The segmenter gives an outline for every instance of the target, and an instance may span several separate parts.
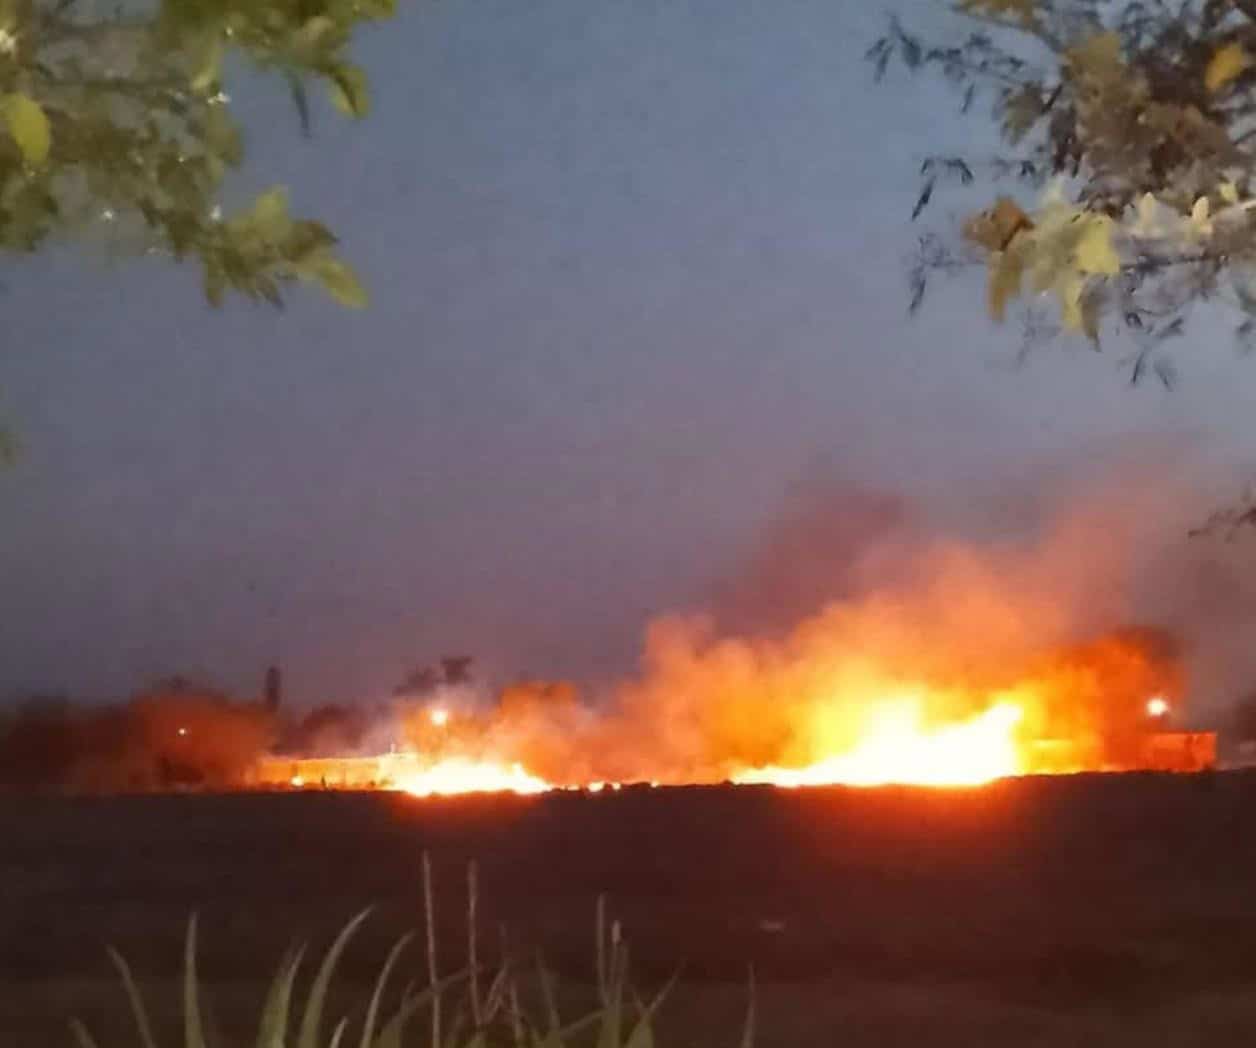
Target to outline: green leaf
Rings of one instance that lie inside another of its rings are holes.
[[[298,47],[303,51],[310,52],[316,51],[326,38],[337,29],[336,21],[324,14],[313,16],[303,24],[297,34]]]
[[[350,308],[365,308],[369,303],[367,292],[352,269],[345,263],[329,254],[323,254],[314,259],[308,266],[312,278],[322,285],[329,295],[340,304]]]
[[[258,232],[269,239],[276,240],[281,239],[290,227],[288,207],[288,190],[282,186],[275,186],[259,195],[255,201],[252,210],[252,218]]]
[[[370,913],[369,907],[357,915],[341,930],[324,957],[311,986],[302,1018],[296,1048],[319,1048],[319,1032],[325,995],[339,957],[348,942]]]
[[[69,1020],[69,1025],[74,1037],[78,1048],[99,1048],[97,1043],[83,1023],[76,1018]]]
[[[401,1036],[405,1025],[415,1014],[428,1005],[447,988],[467,978],[469,974],[469,969],[464,969],[456,973],[444,977],[421,991],[414,992],[411,985],[403,993],[400,1005],[383,1027],[373,1043],[373,1048],[401,1048]]]
[[[361,1048],[371,1048],[379,1008],[390,973],[401,953],[412,938],[412,934],[407,934],[399,939],[388,955],[377,979],[364,1020],[360,1044]]]
[[[349,64],[335,66],[328,74],[331,80],[330,90],[333,103],[341,112],[354,117],[363,117],[368,113],[370,104],[368,87],[365,73],[359,66]]]
[[[231,117],[227,107],[215,105],[208,108],[205,126],[205,142],[212,155],[227,166],[235,167],[241,162],[243,155],[243,146],[239,130]]]
[[[394,16],[396,12],[396,0],[360,0],[359,8],[365,17],[375,19],[386,19]]]
[[[194,90],[201,93],[206,92],[218,82],[220,78],[224,47],[221,35],[215,32],[206,38],[201,47],[201,53],[197,67],[191,78],[191,85]]]
[[[47,159],[51,145],[51,127],[46,114],[38,102],[21,93],[14,93],[3,96],[2,102],[5,121],[26,162],[32,166],[42,166]]]
[[[654,1048],[654,1040],[652,1026],[653,1018],[664,1000],[674,987],[678,979],[678,972],[673,975],[648,1006],[640,1009],[640,1014],[624,1045],[624,1048]]]
[[[107,952],[113,963],[118,970],[131,1006],[142,1048],[156,1048],[148,1015],[138,988],[134,981],[129,966],[121,954],[110,947]]]
[[[304,954],[304,946],[289,954],[280,965],[268,992],[259,1026],[256,1048],[284,1048],[287,1040],[287,1031],[289,1024],[290,1006],[293,984]]]

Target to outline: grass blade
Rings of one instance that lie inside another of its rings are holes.
[[[500,1010],[505,1006],[507,998],[507,987],[510,974],[509,963],[504,961],[489,986],[482,1008],[482,1022],[486,1025],[492,1022]]]
[[[189,920],[185,946],[183,999],[184,1009],[184,1036],[185,1048],[207,1048],[201,1016],[196,967],[197,914],[193,913]]]
[[[437,985],[438,977],[432,871],[429,853],[424,851],[422,855],[422,868],[429,984],[433,988]],[[438,991],[432,998],[431,1015],[431,1048],[441,1048],[441,999]]]
[[[128,964],[119,952],[108,946],[107,954],[118,971],[130,1003],[135,1020],[142,1048],[156,1048],[148,1015],[141,996]]]
[[[69,1021],[69,1026],[74,1036],[76,1044],[79,1048],[99,1048],[99,1046],[86,1027],[80,1020],[74,1018]]]
[[[401,953],[413,937],[411,933],[400,938],[392,948],[385,961],[376,982],[364,1021],[360,1043],[360,1048],[371,1048],[379,1009],[390,974]]]
[[[362,911],[346,924],[327,951],[310,988],[301,1021],[297,1044],[297,1048],[319,1048],[319,1036],[323,1006],[328,986],[341,953],[350,939],[371,912],[369,908]]]
[[[474,1027],[478,1030],[483,1026],[479,981],[477,940],[478,936],[478,870],[476,862],[470,861],[467,868],[468,912],[467,916],[468,936],[468,966],[470,970],[470,1002]]]
[[[623,1000],[627,974],[627,949],[620,940],[618,921],[612,923],[610,951],[608,961],[608,982],[600,1032],[597,1041],[597,1048],[621,1048]]]
[[[444,978],[437,984],[415,993],[407,993],[398,1009],[385,1024],[380,1033],[373,1043],[372,1048],[399,1048],[401,1041],[401,1034],[406,1022],[447,988],[466,978],[468,973],[464,970]]]
[[[604,1006],[609,1003],[607,981],[608,977],[607,972],[605,944],[605,895],[598,895],[596,902],[595,931],[596,965],[596,975],[600,998]]]
[[[746,1018],[742,1036],[740,1048],[753,1048],[756,1030],[756,989],[754,969],[752,965],[749,969],[749,983],[748,987],[749,995]]]
[[[340,1043],[347,1029],[348,1021],[348,1017],[343,1017],[334,1029],[327,1048],[339,1048]]]
[[[556,1003],[553,981],[553,977],[538,954],[537,961],[538,979],[545,1011],[545,1015],[548,1026],[547,1034],[545,1039],[547,1044],[556,1039],[557,1043],[552,1048],[561,1048],[562,1040],[560,1033],[561,1022]]]
[[[640,1014],[624,1045],[624,1048],[653,1048],[654,1042],[652,1024],[654,1016],[665,999],[674,987],[680,976],[677,970],[649,1004],[640,1008]]]
[[[286,955],[277,971],[267,995],[259,1025],[256,1048],[284,1048],[290,1023],[291,996],[296,975],[303,958],[305,947],[301,946]]]

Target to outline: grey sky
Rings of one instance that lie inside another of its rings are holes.
[[[624,667],[649,614],[685,603],[731,570],[797,479],[820,467],[925,496],[988,489],[1046,456],[1077,453],[1129,434],[1201,432],[1222,456],[1252,446],[1251,366],[1232,359],[1222,324],[1196,328],[1179,392],[1127,389],[1113,357],[1060,347],[1012,368],[1014,329],[994,331],[981,314],[980,276],[938,289],[916,322],[905,319],[904,260],[917,230],[908,224],[920,157],[949,145],[984,151],[989,131],[931,85],[895,75],[878,88],[860,59],[890,7],[853,0],[445,0],[403,4],[403,16],[365,39],[359,56],[374,77],[375,113],[356,126],[321,111],[313,141],[302,141],[281,84],[249,84],[236,90],[249,124],[249,179],[290,183],[296,209],[327,219],[372,290],[371,310],[352,314],[302,291],[282,316],[234,302],[218,313],[203,304],[196,272],[135,263],[108,269],[78,251],[10,263],[4,278],[0,406],[28,444],[20,467],[0,476],[0,694],[40,688],[108,696],[162,673],[207,674],[230,687],[254,687],[268,661],[279,660],[302,698],[369,696],[389,687],[407,665],[451,649],[476,653],[497,673],[598,675]]]

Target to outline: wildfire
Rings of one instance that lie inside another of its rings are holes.
[[[454,795],[472,793],[508,792],[527,795],[545,792],[553,788],[550,784],[530,774],[518,762],[506,764],[451,757],[439,761],[428,767],[405,774],[396,780],[394,788],[415,796]]]
[[[1023,718],[1022,708],[1010,702],[1001,702],[968,721],[932,729],[923,726],[923,702],[910,698],[878,705],[872,714],[866,736],[849,752],[826,758],[803,768],[768,767],[752,769],[734,777],[734,781],[745,784],[758,783],[789,787],[841,784],[859,786],[902,784],[933,786],[974,786],[1026,771],[1016,736],[1016,728]]]

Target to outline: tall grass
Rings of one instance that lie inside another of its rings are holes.
[[[407,985],[398,994],[389,990],[391,978],[414,935],[409,933],[397,938],[383,961],[365,1006],[326,1024],[327,999],[341,955],[372,911],[365,909],[343,926],[323,955],[302,996],[297,993],[298,976],[307,952],[304,945],[294,946],[282,958],[265,995],[252,1048],[362,1048],[417,1048],[425,1041],[432,1048],[655,1048],[655,1017],[676,982],[675,975],[651,1000],[643,1001],[629,981],[629,952],[618,921],[608,921],[604,897],[597,900],[594,933],[597,1006],[576,1020],[563,1019],[557,1006],[554,976],[538,961],[534,970],[541,1004],[535,1009],[523,1005],[521,966],[513,963],[504,947],[500,964],[483,986],[478,943],[478,878],[474,863],[467,870],[468,902],[466,920],[468,966],[443,976],[438,965],[434,889],[430,859],[423,855],[426,986]],[[205,1027],[197,968],[198,921],[195,914],[189,919],[184,946],[182,989],[182,1048],[222,1048]],[[160,1048],[141,992],[123,955],[110,947],[107,952],[116,969],[135,1025],[135,1048]],[[755,992],[752,972],[749,1003],[739,1048],[753,1048],[755,1029]],[[69,1023],[77,1048],[103,1048],[84,1023],[75,1017]],[[408,1037],[425,1011],[428,1018],[426,1037]]]

